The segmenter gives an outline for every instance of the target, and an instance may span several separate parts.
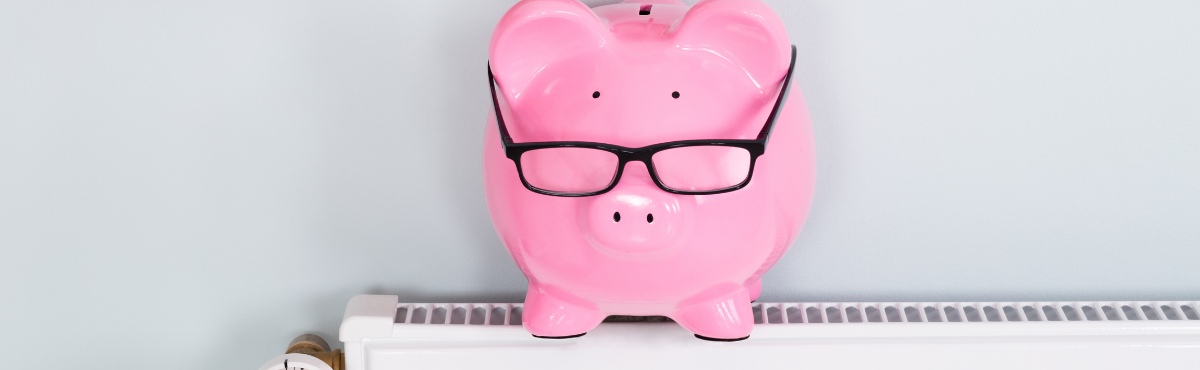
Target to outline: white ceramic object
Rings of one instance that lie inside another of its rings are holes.
[[[959,369],[1088,369],[1194,368],[1200,358],[1200,302],[1004,302],[902,303],[764,303],[755,305],[756,326],[750,339],[730,344],[698,340],[687,331],[671,323],[606,323],[581,338],[556,340],[533,338],[519,323],[521,304],[397,304],[396,296],[360,296],[350,302],[342,332],[348,370],[380,370],[426,368],[463,368],[471,366],[530,369],[734,368]]]

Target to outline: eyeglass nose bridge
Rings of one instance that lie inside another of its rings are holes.
[[[625,177],[625,172],[628,165],[635,163],[641,163],[646,175],[645,180],[647,183],[655,185],[664,190],[669,190],[660,181],[652,160],[651,159],[653,153],[630,153],[630,155],[625,157],[619,156],[618,169],[614,175],[614,179],[609,187],[610,189],[620,185],[620,183]]]

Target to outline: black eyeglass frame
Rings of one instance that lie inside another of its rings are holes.
[[[780,92],[764,125],[755,140],[735,139],[701,139],[672,141],[636,148],[632,148],[611,144],[581,141],[556,141],[516,143],[511,137],[503,118],[496,89],[496,83],[489,61],[488,70],[489,82],[501,144],[507,157],[515,163],[522,184],[529,190],[543,195],[566,197],[581,197],[599,195],[612,190],[619,182],[626,164],[632,161],[642,162],[646,167],[654,183],[661,189],[669,193],[685,195],[707,195],[731,192],[745,187],[752,179],[757,158],[765,153],[767,143],[783,104],[787,98],[796,60],[796,48],[793,44],[789,66],[783,80]],[[704,191],[693,191],[673,189],[663,184],[658,175],[652,160],[654,154],[664,150],[692,146],[720,146],[741,148],[748,151],[751,157],[746,177],[742,182],[726,188]],[[538,188],[529,183],[525,178],[520,160],[523,154],[530,151],[551,148],[586,148],[606,151],[618,156],[618,166],[609,184],[603,189],[586,193],[559,192]]]

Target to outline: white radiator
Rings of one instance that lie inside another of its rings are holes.
[[[750,340],[728,343],[702,341],[672,322],[607,322],[581,338],[556,340],[534,338],[520,326],[521,304],[400,304],[396,296],[363,295],[350,300],[340,332],[347,370],[450,369],[472,367],[491,369],[609,369],[674,368],[905,369],[1134,369],[1153,368],[1200,369],[1200,302],[1004,302],[906,303],[761,303],[754,306],[756,325]]]

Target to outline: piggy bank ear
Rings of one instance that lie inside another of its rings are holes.
[[[490,46],[489,64],[506,95],[512,97],[520,91],[546,66],[564,57],[600,48],[606,44],[611,35],[607,26],[585,5],[577,0],[524,0],[517,4],[504,15],[494,31]]]
[[[705,50],[716,54],[742,68],[757,85],[763,88],[773,87],[784,76],[790,61],[790,45],[785,28],[779,18],[768,6],[757,0],[704,0],[695,5],[674,25],[678,46],[682,48]]]

